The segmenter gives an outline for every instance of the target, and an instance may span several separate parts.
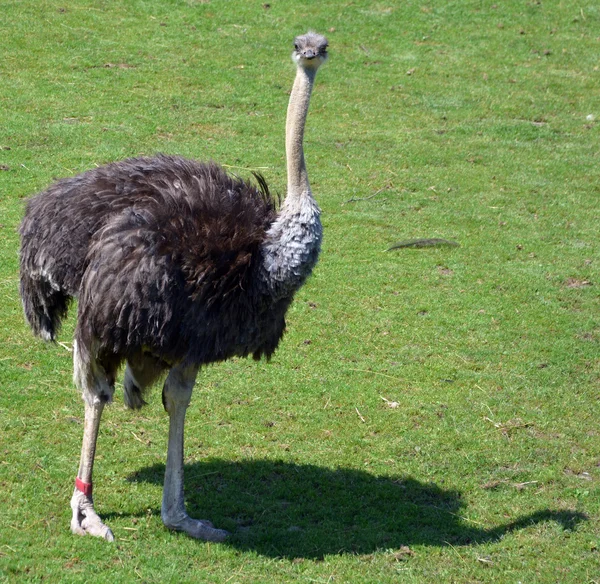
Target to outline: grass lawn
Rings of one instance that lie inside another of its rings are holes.
[[[0,30],[0,582],[399,582],[600,583],[600,220],[600,5],[594,1],[569,2],[510,0],[305,2],[224,0],[4,0]],[[82,435],[83,405],[70,380],[73,310],[56,346],[33,338],[23,319],[18,290],[18,227],[26,199],[58,178],[129,156],[162,152],[218,161],[243,177],[261,169],[272,187],[285,194],[284,121],[295,66],[290,61],[293,37],[310,28],[328,35],[331,58],[318,75],[307,126],[306,157],[313,190],[323,210],[325,237],[320,264],[289,310],[287,335],[271,363],[235,360],[206,368],[199,376],[186,426],[186,495],[189,512],[235,533],[226,544],[206,544],[166,530],[159,519],[168,424],[157,389],[141,413],[125,411],[120,390],[103,416],[95,472],[95,508],[115,532],[116,544],[69,534],[70,502]],[[387,250],[393,243],[418,238],[445,238],[461,245]]]

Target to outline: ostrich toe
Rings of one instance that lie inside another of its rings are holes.
[[[114,536],[110,528],[104,524],[94,509],[92,500],[81,492],[76,489],[71,500],[71,507],[73,512],[73,516],[71,522],[71,530],[74,534],[81,535],[90,535],[103,538],[110,542],[114,541]]]
[[[195,520],[186,515],[177,521],[164,520],[165,526],[173,530],[182,531],[194,538],[205,541],[218,543],[224,541],[229,537],[230,533],[225,530],[215,528],[211,522],[206,520]]]

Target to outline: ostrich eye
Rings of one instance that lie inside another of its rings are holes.
[[[296,51],[299,50],[299,46],[296,42],[294,45],[294,47]]]

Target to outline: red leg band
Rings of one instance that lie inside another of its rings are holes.
[[[90,497],[91,499],[92,493],[92,483],[86,483],[81,480],[77,477],[75,482],[75,486],[77,490],[78,490],[88,497]]]

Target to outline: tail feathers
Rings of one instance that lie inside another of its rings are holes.
[[[127,367],[125,371],[123,386],[124,384],[124,402],[127,408],[132,409],[139,409],[148,403],[142,397],[142,391],[137,384],[129,367]]]
[[[41,278],[33,278],[22,274],[21,278],[20,289],[25,316],[31,328],[36,335],[47,341],[54,341],[60,328],[61,322],[67,315],[70,300],[70,296],[56,289],[47,281]]]
[[[149,354],[139,353],[128,358],[127,365],[125,369],[123,385],[124,387],[124,401],[126,406],[131,409],[139,409],[147,404],[143,397],[147,390],[159,380],[167,367],[165,363]]]

